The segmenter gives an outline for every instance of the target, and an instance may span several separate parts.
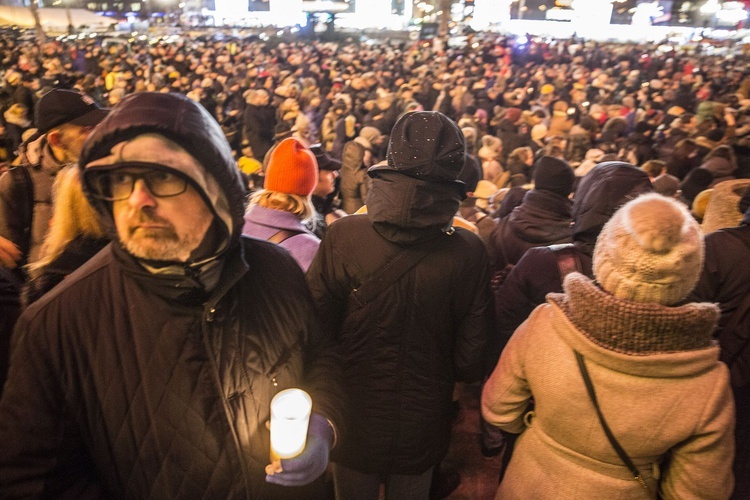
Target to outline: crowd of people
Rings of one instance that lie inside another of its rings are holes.
[[[96,39],[39,43],[17,40],[12,32],[0,35],[2,67],[0,154],[0,294],[0,496],[328,498],[357,499],[434,497],[450,438],[455,383],[482,383],[482,455],[504,457],[497,498],[747,498],[750,494],[750,281],[742,270],[750,251],[750,62],[740,50],[730,58],[667,45],[598,43],[580,40],[488,38],[462,48],[434,49],[431,44],[237,40],[148,40],[103,48]],[[277,391],[303,387],[314,400],[306,447],[300,456],[269,461],[269,404]]]

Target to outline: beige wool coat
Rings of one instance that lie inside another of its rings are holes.
[[[519,436],[504,479],[497,492],[497,499],[645,499],[649,496],[632,476],[607,440],[587,391],[575,358],[574,349],[584,356],[603,414],[612,431],[648,483],[654,499],[658,488],[663,499],[727,499],[732,491],[734,404],[726,366],[718,361],[719,349],[709,340],[718,315],[713,304],[691,304],[677,308],[624,301],[606,293],[582,275],[574,273],[565,278],[565,294],[551,294],[514,333],[482,392],[482,414],[487,421]],[[534,412],[526,412],[531,397],[535,404]]]

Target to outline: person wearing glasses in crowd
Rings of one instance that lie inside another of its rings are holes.
[[[312,498],[311,485],[325,470],[341,419],[338,363],[319,324],[302,273],[295,261],[275,244],[241,237],[246,194],[229,146],[218,124],[200,105],[181,95],[143,92],[125,98],[94,131],[84,146],[79,165],[85,192],[114,241],[24,312],[17,324],[7,386],[0,403],[0,497],[265,498]],[[307,390],[313,402],[305,449],[295,458],[269,461],[270,438],[267,426],[272,396],[290,386]]]

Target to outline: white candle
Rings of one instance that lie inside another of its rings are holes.
[[[312,400],[306,392],[300,389],[287,389],[278,393],[271,401],[271,421],[270,428],[271,450],[271,460],[278,458],[291,458],[301,453],[305,446],[308,426],[312,405]]]

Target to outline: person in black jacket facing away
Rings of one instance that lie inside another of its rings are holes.
[[[295,261],[275,244],[242,237],[245,191],[230,148],[219,126],[200,105],[181,95],[144,92],[125,98],[86,140],[79,164],[86,194],[114,241],[24,312],[17,325],[7,382],[0,406],[0,497],[68,498],[301,498],[306,493],[295,488],[315,480],[325,469],[341,410],[337,362],[320,328],[302,274]],[[312,396],[313,406],[306,447],[298,457],[269,463],[270,439],[267,424],[272,396],[288,387],[302,387]]]
[[[583,177],[575,192],[572,212],[573,220],[573,240],[576,258],[580,261],[582,274],[592,278],[591,259],[597,238],[604,225],[620,206],[641,194],[653,190],[648,173],[628,163],[614,161],[600,164]],[[548,292],[562,292],[562,283],[558,269],[557,259],[550,247],[536,247],[527,251],[512,270],[495,295],[496,321],[496,336],[489,351],[491,355],[490,364],[496,364],[500,352],[517,327],[528,317],[535,307],[544,302]]]
[[[471,232],[450,227],[465,191],[465,184],[457,179],[464,164],[464,138],[457,125],[440,112],[413,112],[403,115],[392,129],[386,161],[368,169],[373,182],[367,198],[367,214],[347,216],[330,226],[306,276],[327,331],[334,332],[343,358],[344,394],[348,401],[347,430],[332,458],[337,499],[377,500],[381,482],[385,482],[385,499],[428,499],[432,473],[447,451],[451,427],[453,389],[455,381],[479,381],[483,374],[483,356],[490,324],[489,260],[481,240]]]
[[[735,483],[735,488],[731,498],[738,500],[750,498],[750,369],[747,364],[750,359],[750,347],[748,343],[748,319],[750,315],[745,308],[750,294],[750,268],[747,264],[750,254],[750,189],[739,202],[740,209],[745,215],[739,226],[719,230],[706,235],[704,265],[698,284],[686,300],[690,302],[713,302],[719,304],[721,314],[715,334],[722,350],[721,359],[729,366],[737,414],[735,433],[735,456],[733,464]]]
[[[529,248],[572,242],[572,232],[571,203],[568,198],[572,190],[575,175],[565,160],[549,156],[543,156],[536,162],[534,170],[534,188],[525,194],[522,202],[507,216],[500,219],[490,238],[490,253],[495,271],[503,270],[508,264],[515,265]]]

